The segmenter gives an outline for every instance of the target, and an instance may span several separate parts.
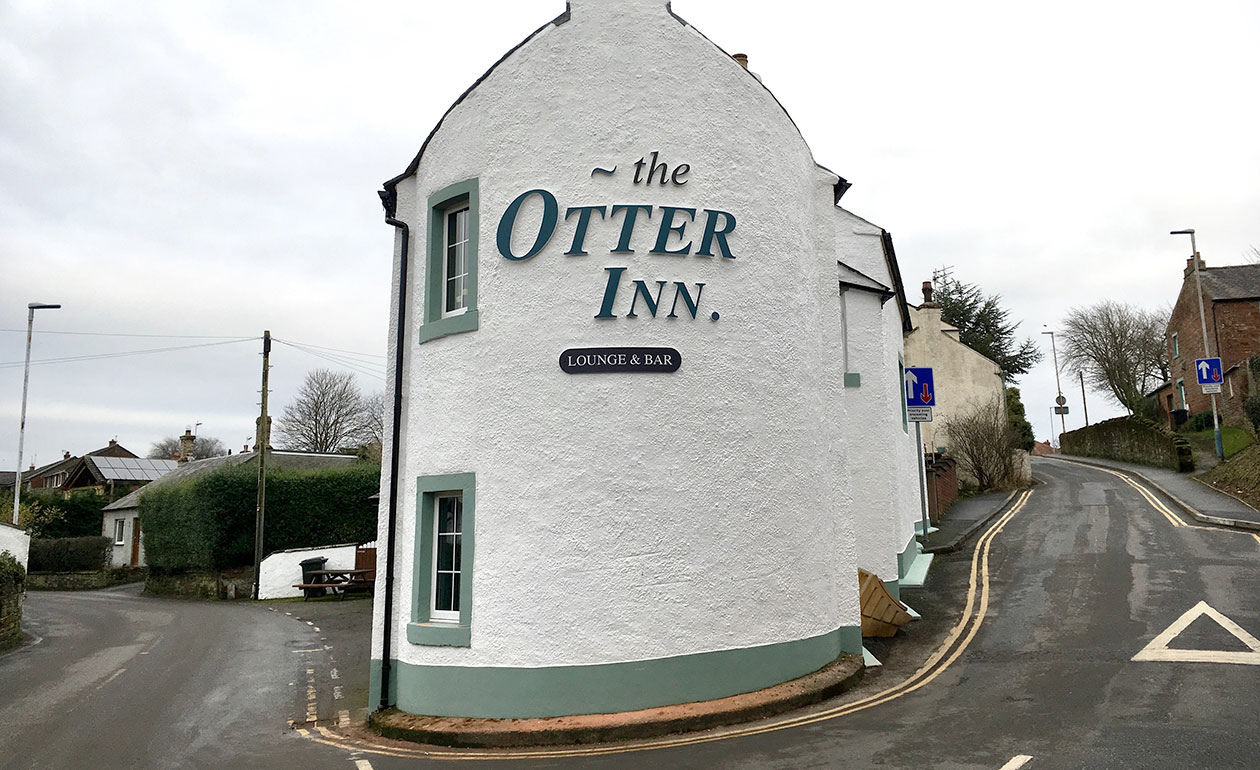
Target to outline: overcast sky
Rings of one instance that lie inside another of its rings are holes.
[[[509,48],[564,9],[561,0],[465,3],[189,2],[0,2],[0,469],[15,464],[27,302],[63,304],[37,313],[34,361],[197,345],[168,352],[33,365],[24,464],[97,449],[113,438],[143,456],[153,441],[193,426],[237,449],[253,434],[260,375],[258,339],[264,329],[305,349],[279,344],[273,349],[272,412],[278,414],[310,367],[342,365],[310,354],[312,349],[352,363],[364,391],[383,389],[393,229],[385,225],[376,190],[403,170],[446,107]],[[910,301],[937,266],[1002,297],[1028,337],[1055,326],[1068,308],[1110,298],[1152,308],[1172,304],[1190,247],[1168,230],[1194,226],[1207,265],[1237,264],[1260,238],[1260,104],[1256,92],[1260,5],[1254,2],[846,3],[674,0],[673,9],[728,51],[749,53],[750,64],[793,116],[818,161],[854,183],[843,205],[893,233]],[[1055,377],[1048,359],[1019,382],[1039,439],[1048,435]],[[1090,393],[1090,419],[1118,415],[1121,409]],[[1079,386],[1072,383],[1068,429],[1081,426]]]

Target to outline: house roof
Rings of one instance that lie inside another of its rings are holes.
[[[66,457],[32,470],[24,471],[22,477],[24,481],[57,472],[64,468],[68,469],[74,465],[83,457],[95,457],[99,456],[112,457],[137,458],[135,454],[116,442],[111,442],[109,445],[86,453],[80,457],[76,456]]]
[[[1202,268],[1200,274],[1203,288],[1208,296],[1217,301],[1226,300],[1260,299],[1260,264]]]
[[[84,465],[96,481],[153,481],[177,467],[179,463],[173,460],[150,459],[145,458],[105,457],[88,455],[84,457]]]
[[[244,452],[239,454],[202,459],[180,464],[165,474],[105,507],[104,511],[138,508],[140,497],[150,489],[195,477],[220,468],[249,464],[257,457],[257,452]],[[271,450],[268,455],[268,467],[306,470],[350,465],[359,460],[355,455],[312,453],[284,450]]]
[[[16,471],[0,471],[0,488],[8,488],[14,486],[16,477]]]

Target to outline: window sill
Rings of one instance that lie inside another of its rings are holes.
[[[468,309],[464,313],[444,318],[430,320],[422,324],[419,328],[419,342],[422,343],[449,335],[474,331],[479,328],[479,315],[477,309]]]
[[[407,638],[410,643],[420,645],[462,647],[470,647],[470,626],[461,624],[433,622],[407,623]]]

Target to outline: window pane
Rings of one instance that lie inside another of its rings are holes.
[[[453,503],[454,521],[453,532],[462,532],[462,497],[451,498]]]
[[[458,566],[454,556],[456,548],[456,535],[439,535],[437,545],[437,569],[440,571],[449,571],[457,568]]]
[[[460,610],[460,575],[456,573],[451,576],[452,584],[451,610],[456,611]]]
[[[459,502],[459,498],[455,497],[443,497],[438,499],[438,509],[437,530],[438,534],[451,534],[459,531],[456,511],[456,507]]]
[[[452,587],[454,576],[447,573],[439,573],[436,580],[437,586],[437,591],[435,601],[435,609],[441,611],[448,611],[456,608],[452,606],[453,601],[452,592]]]

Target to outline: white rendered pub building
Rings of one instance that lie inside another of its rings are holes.
[[[875,573],[894,590],[915,554],[919,498],[914,432],[905,424],[900,374],[905,302],[888,233],[838,206],[848,182],[817,163],[790,116],[755,75],[657,0],[575,1],[502,58],[449,109],[409,166],[380,193],[395,232],[391,402],[383,478],[372,655],[372,709],[390,705],[414,714],[498,718],[614,712],[722,697],[790,681],[860,649],[858,568]]]

